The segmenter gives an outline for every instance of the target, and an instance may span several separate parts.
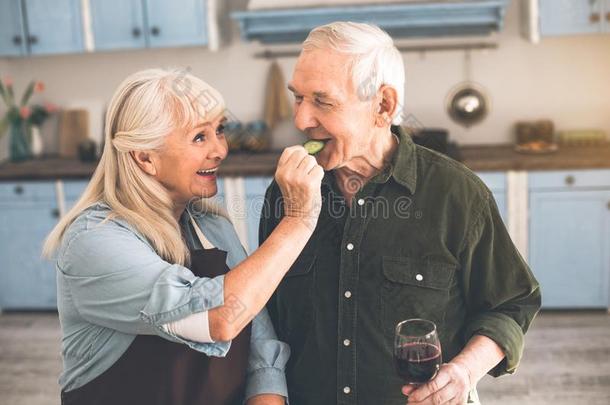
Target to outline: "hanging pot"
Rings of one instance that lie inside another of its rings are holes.
[[[466,82],[460,84],[453,88],[447,97],[446,108],[449,115],[453,121],[465,127],[469,127],[482,121],[488,115],[490,108],[490,102],[485,91],[482,87],[471,82]]]

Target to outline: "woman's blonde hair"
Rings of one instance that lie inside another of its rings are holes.
[[[84,193],[72,209],[66,213],[48,236],[43,247],[43,256],[50,257],[59,246],[68,227],[86,208],[98,202],[105,202],[112,210],[109,219],[117,217],[126,221],[147,238],[159,256],[172,263],[187,264],[189,260],[188,250],[182,238],[179,225],[173,215],[173,203],[166,189],[155,179],[142,170],[131,155],[132,151],[160,150],[164,144],[165,137],[177,128],[193,128],[224,113],[224,102],[220,94],[206,83],[185,70],[175,69],[149,69],[132,74],[120,84],[109,104],[105,122],[105,144],[101,159]],[[219,213],[219,208],[201,198],[198,210]]]

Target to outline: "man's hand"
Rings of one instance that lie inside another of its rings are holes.
[[[246,405],[285,405],[285,397],[280,395],[272,394],[262,394],[251,397],[247,402]]]
[[[469,371],[463,365],[456,363],[446,363],[441,366],[438,373],[434,379],[423,385],[419,386],[408,385],[403,387],[402,392],[409,397],[408,402],[409,405],[438,405],[442,404],[455,405],[461,405],[467,402],[468,394],[472,387]]]
[[[403,386],[402,393],[409,396],[409,405],[436,405],[443,404],[456,405],[465,403],[469,392],[487,372],[499,363],[505,357],[502,349],[491,339],[482,335],[475,335],[469,341],[462,351],[448,363],[442,365],[436,377],[426,384],[418,387],[410,386]]]

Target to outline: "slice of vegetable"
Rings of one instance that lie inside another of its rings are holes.
[[[303,144],[303,146],[310,155],[314,155],[320,152],[324,148],[326,143],[324,141],[316,140],[309,140]]]

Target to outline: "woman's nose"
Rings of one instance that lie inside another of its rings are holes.
[[[208,155],[209,158],[214,160],[221,161],[225,159],[228,153],[228,147],[226,139],[223,137],[216,137],[212,144],[212,147]]]

